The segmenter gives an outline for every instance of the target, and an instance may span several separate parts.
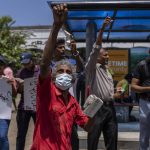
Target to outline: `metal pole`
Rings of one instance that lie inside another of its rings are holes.
[[[94,43],[96,39],[97,27],[95,22],[92,21],[88,23],[86,27],[86,62],[92,49]]]

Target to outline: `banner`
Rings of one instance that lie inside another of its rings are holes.
[[[24,109],[27,110],[31,110],[36,111],[36,91],[37,81],[37,77],[31,77],[33,78],[28,78],[24,80]]]
[[[114,77],[113,78],[118,81],[119,81],[124,78],[125,75],[128,74],[128,65],[129,67],[128,63],[129,65],[128,60],[129,62],[128,57],[129,57],[128,54],[128,49],[110,49],[109,52],[109,62],[108,64],[112,70],[114,74]]]
[[[12,85],[10,85],[7,81],[7,79],[0,79],[0,119],[9,119],[9,120],[11,119],[12,107]]]

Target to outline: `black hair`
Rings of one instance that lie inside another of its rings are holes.
[[[126,79],[130,84],[133,77],[133,74],[131,73],[129,73],[125,75],[124,78],[125,79]]]
[[[56,42],[56,46],[60,44],[65,44],[65,39],[63,38],[58,38]]]
[[[4,66],[7,66],[7,62],[6,58],[2,55],[0,55],[0,64]]]

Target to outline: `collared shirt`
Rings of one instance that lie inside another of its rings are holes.
[[[69,100],[68,105],[65,105],[64,100],[64,99],[61,92],[54,84],[51,80],[50,74],[41,84],[39,79],[39,81],[37,89],[37,118],[34,133],[33,144],[31,150],[71,150],[71,138],[72,126],[74,122],[83,127],[88,120],[88,117],[84,115],[79,105],[75,99],[69,94]]]
[[[86,74],[87,78],[87,81],[90,87],[90,94],[94,94],[98,97],[102,99],[104,101],[111,101],[113,100],[114,90],[113,80],[111,75],[106,67],[103,67],[101,64],[97,63],[97,58],[99,54],[99,49],[95,48],[93,48],[91,53],[90,54],[88,61],[85,67]]]

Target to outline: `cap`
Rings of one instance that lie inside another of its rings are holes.
[[[22,64],[26,64],[30,62],[31,59],[32,61],[32,54],[28,52],[24,52],[26,53],[22,53],[21,56],[21,62]]]
[[[7,64],[6,61],[5,57],[1,55],[0,56],[0,63],[6,65]]]

